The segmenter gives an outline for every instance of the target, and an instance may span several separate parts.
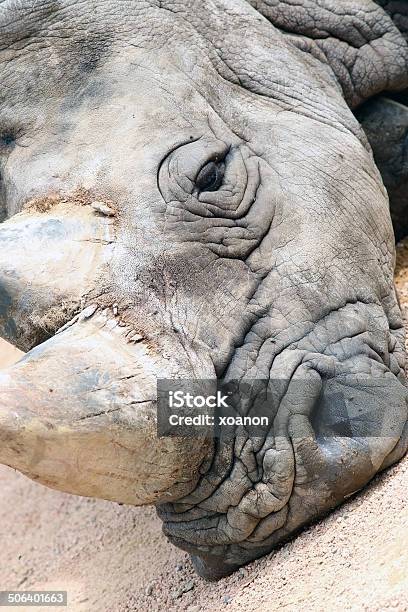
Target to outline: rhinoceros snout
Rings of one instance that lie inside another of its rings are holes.
[[[269,344],[268,353],[258,351],[258,372],[262,371],[262,365],[268,358],[268,378],[264,380],[241,380],[240,414],[269,414],[272,418],[271,427],[262,434],[252,435],[245,428],[237,429],[234,436],[219,434],[213,461],[193,492],[178,501],[159,506],[159,513],[164,522],[164,531],[174,543],[192,554],[197,571],[207,579],[216,579],[229,573],[244,563],[264,554],[312,519],[329,510],[360,489],[380,470],[403,456],[408,446],[408,396],[404,372],[404,355],[398,340],[398,330],[391,330],[382,306],[377,303],[351,302],[327,313],[305,333],[291,329],[292,340],[284,348],[276,342]],[[230,377],[242,366],[243,360],[237,358],[230,363]]]

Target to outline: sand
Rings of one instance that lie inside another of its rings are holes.
[[[0,589],[40,590],[45,589],[68,590],[68,612],[116,612],[175,611],[204,612],[224,610],[229,612],[320,611],[366,610],[371,611],[407,611],[408,604],[408,457],[373,481],[366,489],[323,520],[307,529],[282,548],[216,584],[206,583],[194,574],[187,555],[170,545],[161,533],[161,525],[153,509],[123,507],[112,503],[79,498],[49,490],[30,481],[6,467],[0,467]],[[396,278],[404,309],[408,319],[408,243],[398,248],[399,269]],[[50,611],[64,608],[42,608]]]

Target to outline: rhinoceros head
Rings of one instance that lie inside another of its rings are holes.
[[[0,334],[29,354],[0,376],[0,461],[49,486],[70,492],[134,505],[158,503],[168,537],[199,557],[195,562],[203,574],[214,578],[265,552],[309,520],[326,511],[363,486],[382,467],[402,456],[406,444],[402,434],[407,417],[403,324],[393,284],[394,242],[386,194],[365,136],[350,109],[383,88],[400,88],[407,78],[408,52],[389,18],[367,0],[364,14],[351,10],[297,30],[290,12],[274,14],[273,3],[227,0],[187,2],[77,2],[73,0],[7,1],[0,2],[0,200],[3,222],[0,226]],[[157,437],[156,429],[156,380],[214,380],[222,378],[241,381],[282,380],[273,410],[273,427],[264,438]],[[336,408],[327,398],[337,389],[352,406],[358,422],[349,437],[335,436]],[[379,434],[379,418],[386,422],[386,433]]]

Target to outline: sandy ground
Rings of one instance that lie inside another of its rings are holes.
[[[205,583],[194,574],[187,555],[171,546],[161,534],[161,527],[153,509],[136,509],[105,502],[83,499],[45,489],[7,468],[0,468],[0,590],[11,589],[30,590],[51,589],[68,590],[69,612],[119,612],[172,611],[209,612],[222,610],[243,612],[368,610],[373,611],[408,611],[408,457],[398,465],[376,478],[368,488],[319,523],[309,528],[281,549],[216,584]],[[399,264],[406,266],[397,272],[397,285],[408,316],[408,244],[398,249]],[[12,361],[16,354],[6,357]]]

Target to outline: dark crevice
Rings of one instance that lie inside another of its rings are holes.
[[[7,134],[3,134],[0,138],[0,144],[1,144],[8,147],[13,144],[14,144],[15,140],[15,135],[11,133],[5,133]]]

